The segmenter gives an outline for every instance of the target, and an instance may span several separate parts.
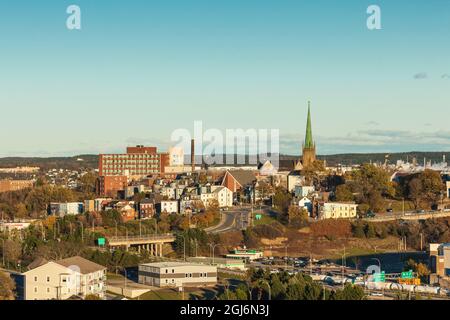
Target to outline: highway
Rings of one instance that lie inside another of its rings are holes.
[[[414,211],[409,211],[404,213],[401,212],[389,213],[381,215],[379,214],[372,218],[364,218],[363,220],[375,222],[379,222],[392,221],[400,219],[405,220],[421,220],[437,218],[450,217],[450,211],[425,211],[422,213],[418,213]]]
[[[217,234],[232,231],[238,231],[247,229],[251,222],[251,217],[252,207],[247,205],[248,206],[242,206],[236,207],[230,210],[221,212],[222,216],[221,220],[218,225],[205,229],[206,233]],[[262,210],[266,212],[271,208],[263,205]],[[259,207],[253,207],[254,211],[258,210],[259,212]]]
[[[214,234],[217,234],[229,231],[235,229],[236,224],[236,220],[237,214],[231,211],[229,212],[225,212],[225,211],[221,213],[221,221],[215,226],[208,228],[204,230],[208,233]]]

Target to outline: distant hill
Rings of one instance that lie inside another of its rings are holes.
[[[98,168],[98,155],[79,155],[72,157],[50,157],[46,158],[42,157],[12,157],[0,158],[0,167],[11,167],[26,166],[39,167],[45,170],[57,168],[76,170],[83,168]]]
[[[45,170],[55,168],[71,169],[76,170],[82,168],[90,168],[94,169],[98,167],[98,155],[80,155],[71,157],[50,157],[46,158],[38,157],[14,157],[0,158],[0,167],[33,166],[38,166]],[[327,161],[327,165],[334,166],[339,164],[346,165],[353,165],[371,162],[379,162],[384,163],[385,157],[388,153],[353,153],[351,154],[319,155],[318,159]],[[443,154],[450,162],[450,152],[416,152],[397,153],[393,153],[389,154],[389,163],[396,163],[397,160],[411,161],[415,157],[419,164],[423,164],[424,158],[433,163],[442,162]],[[285,163],[299,159],[299,155],[280,155],[280,160]],[[200,163],[201,157],[196,155],[196,163]],[[248,163],[248,156],[245,156],[245,163]],[[188,163],[190,157],[186,157],[186,163]],[[82,161],[77,160],[82,158]]]

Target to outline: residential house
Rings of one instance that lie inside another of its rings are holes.
[[[326,219],[357,218],[357,205],[352,202],[345,203],[347,202],[326,202],[319,206],[319,219]]]
[[[97,264],[81,257],[77,256],[56,261],[47,261],[41,258],[30,264],[28,272],[13,274],[12,277],[16,282],[17,298],[20,300],[65,300],[76,296],[84,298],[88,295],[95,295],[101,298],[105,298],[106,288],[106,267]]]

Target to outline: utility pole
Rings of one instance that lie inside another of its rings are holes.
[[[423,251],[423,233],[420,233],[420,250]]]
[[[287,272],[288,268],[288,262],[287,249],[288,245],[286,245],[285,248],[285,269]]]

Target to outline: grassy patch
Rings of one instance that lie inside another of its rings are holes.
[[[169,290],[163,289],[162,290],[152,291],[150,291],[142,295],[138,298],[134,300],[140,299],[138,300],[181,300],[181,293],[168,289]]]
[[[267,214],[256,212],[254,212],[253,221],[253,225],[255,226],[259,225],[270,224],[277,221],[276,218],[273,217]],[[260,220],[257,220],[256,217],[257,214],[261,214],[261,216],[262,216]]]

